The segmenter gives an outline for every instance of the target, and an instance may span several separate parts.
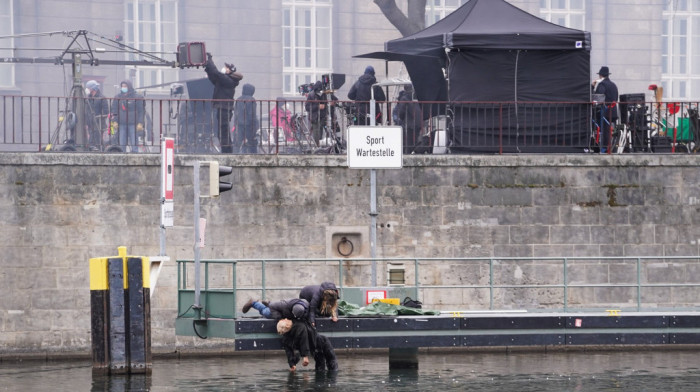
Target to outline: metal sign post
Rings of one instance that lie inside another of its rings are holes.
[[[373,288],[377,286],[376,247],[377,207],[376,180],[376,168],[391,169],[402,169],[402,128],[397,126],[387,127],[377,127],[375,119],[375,103],[373,99],[370,103],[370,126],[351,126],[348,130],[348,137],[347,160],[349,168],[370,169],[370,214],[371,219],[370,236],[371,276]]]
[[[160,251],[159,256],[165,256],[166,249],[165,248],[165,228],[174,226],[174,206],[173,195],[174,173],[174,138],[164,138],[161,145],[161,211],[160,240]]]
[[[201,260],[200,222],[200,162],[195,160],[193,168],[194,207],[194,242],[195,280],[195,292],[193,308],[197,314],[195,318],[199,319],[201,307],[200,302],[200,258]]]

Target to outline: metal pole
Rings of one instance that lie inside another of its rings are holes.
[[[200,227],[199,223],[200,217],[200,190],[199,177],[200,165],[199,161],[195,161],[193,168],[194,209],[194,247],[195,269],[195,292],[193,308],[194,308],[198,319],[200,318],[200,311],[201,307],[200,302],[200,249],[199,245],[200,241],[199,232]]]
[[[165,144],[161,135],[161,170],[160,187],[161,191],[160,204],[162,211],[165,201],[165,177],[167,169],[167,159],[165,151]],[[160,234],[160,245],[159,256],[165,256],[166,246],[166,231],[165,226],[163,220],[163,214],[161,211]]]
[[[376,169],[370,169],[370,214],[371,218],[370,235],[370,240],[371,272],[372,287],[376,287],[377,285],[376,245],[376,236],[377,218],[378,214],[377,209],[376,182]],[[370,126],[376,126],[376,104],[372,93],[372,98],[370,101]]]
[[[371,266],[371,271],[372,287],[377,287],[377,276],[376,253],[376,242],[377,214],[378,216],[376,198],[376,170],[372,168],[370,172],[371,192],[371,209],[370,213],[371,219],[370,236]]]
[[[74,143],[75,146],[86,147],[85,128],[85,104],[84,97],[85,97],[82,86],[82,68],[81,55],[77,53],[73,53],[73,65],[72,69],[73,73],[73,82],[72,93],[74,106],[73,108],[76,119],[75,127],[73,131]]]
[[[167,254],[165,253],[166,247],[166,230],[164,225],[161,221],[160,228],[160,247],[159,256],[164,256]],[[161,198],[161,204],[165,203],[164,202],[164,198]]]

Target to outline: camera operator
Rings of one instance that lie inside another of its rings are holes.
[[[217,126],[219,130],[219,137],[222,153],[232,153],[233,149],[231,141],[231,137],[230,124],[234,102],[233,102],[236,87],[242,79],[243,75],[237,72],[234,65],[226,63],[220,72],[213,61],[211,53],[207,53],[207,62],[205,66],[205,70],[208,78],[214,86],[213,99],[213,107],[216,111]]]
[[[328,101],[323,91],[324,86],[321,81],[317,81],[314,85],[313,90],[308,94],[305,106],[308,113],[312,128],[312,135],[316,146],[320,146],[320,142],[322,135],[323,126],[326,124],[330,110]],[[333,102],[339,100],[332,92],[330,98]]]

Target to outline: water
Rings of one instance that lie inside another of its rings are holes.
[[[339,356],[340,371],[336,374],[315,373],[312,368],[290,373],[287,368],[284,352],[264,357],[242,356],[218,358],[193,358],[177,360],[154,359],[152,375],[93,377],[90,362],[39,362],[5,363],[0,365],[0,391],[85,391],[98,392],[151,391],[372,391],[515,391],[519,392],[580,391],[700,391],[700,351],[532,353],[471,353],[423,354],[419,356],[420,365],[418,370],[389,370],[388,355],[369,355],[347,354]]]

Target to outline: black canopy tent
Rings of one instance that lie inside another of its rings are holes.
[[[413,87],[419,100],[443,100],[449,103],[452,150],[461,151],[547,152],[552,151],[576,151],[588,146],[590,137],[590,115],[587,104],[590,100],[590,33],[563,27],[547,22],[515,7],[503,0],[471,0],[437,23],[412,35],[386,42],[385,49],[388,58],[404,61],[412,81],[421,81]]]

